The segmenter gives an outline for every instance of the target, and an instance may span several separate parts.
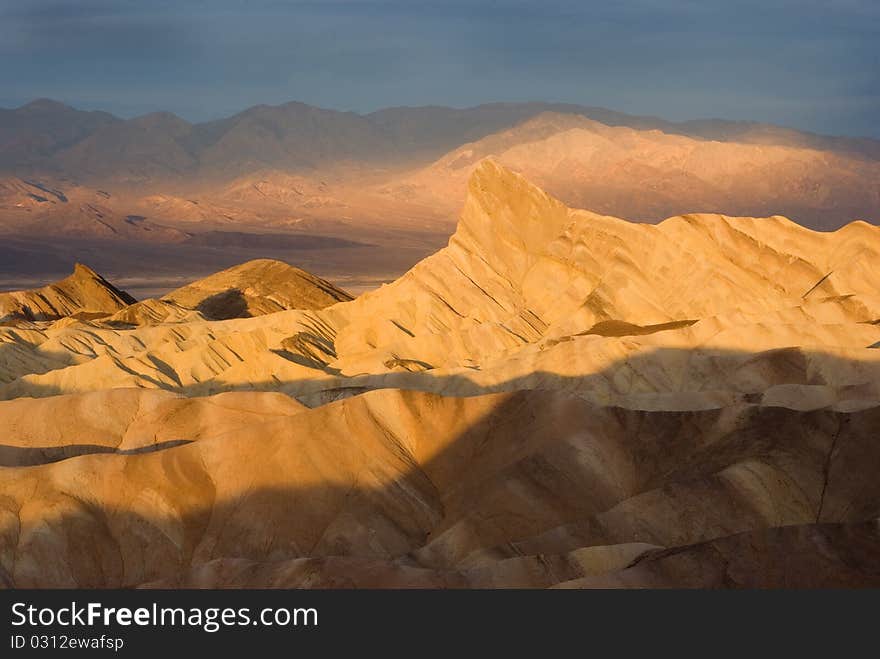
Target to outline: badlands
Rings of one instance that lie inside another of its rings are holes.
[[[256,261],[139,304],[84,266],[57,285],[0,296],[0,583],[8,587],[561,587],[880,587],[880,228],[856,220],[833,232],[815,232],[779,216],[756,218],[707,214],[681,215],[650,226],[568,207],[491,159],[472,170],[458,226],[448,244],[392,283],[354,298],[328,282],[276,261]]]

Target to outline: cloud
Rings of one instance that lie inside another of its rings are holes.
[[[92,60],[104,64],[122,60],[129,64],[151,57],[166,60],[188,54],[191,50],[189,38],[193,26],[181,25],[177,18],[152,11],[144,11],[141,4],[123,2],[29,2],[23,7],[0,11],[0,28],[6,52],[12,56],[57,57],[60,63],[67,59],[79,62]]]
[[[10,97],[54,96],[146,110],[164,107],[196,119],[225,113],[255,103],[296,99],[343,109],[368,110],[393,104],[472,104],[493,100],[560,100],[609,106],[632,112],[682,118],[713,116],[764,120],[822,131],[880,134],[878,96],[880,92],[880,3],[852,0],[829,3],[816,0],[741,1],[634,0],[611,3],[576,0],[445,0],[341,0],[303,1],[109,0],[0,2],[0,55],[8,65],[0,73],[0,84]]]

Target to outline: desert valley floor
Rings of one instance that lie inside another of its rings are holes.
[[[458,225],[448,244],[393,282],[356,297],[321,278],[274,260],[253,261],[174,290],[161,298],[137,301],[85,265],[55,285],[0,295],[0,581],[8,587],[880,587],[880,228],[858,221],[829,232],[812,231],[780,216],[757,218],[706,214],[680,215],[651,226],[570,208],[492,159],[474,167]]]

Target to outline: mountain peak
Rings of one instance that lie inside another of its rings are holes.
[[[132,124],[148,130],[155,130],[153,129],[176,131],[182,132],[191,128],[191,124],[174,113],[163,111],[157,111],[134,118],[128,121]]]
[[[88,266],[81,263],[75,263],[73,274],[57,284],[59,287],[65,285],[88,291],[88,297],[93,297],[96,293],[98,298],[108,298],[122,306],[135,303],[136,299],[124,291],[117,288],[102,276]]]
[[[569,216],[568,208],[520,175],[487,158],[480,162],[469,179],[468,193],[457,230],[452,240],[469,252],[480,255],[484,260],[494,262],[511,280],[519,277],[534,251],[545,245],[560,232]]]
[[[88,266],[77,262],[74,266],[73,277],[79,279],[104,279]]]
[[[468,199],[465,205],[465,214],[475,206],[483,213],[497,220],[503,220],[517,225],[528,224],[532,221],[542,224],[553,223],[561,216],[567,215],[567,207],[521,175],[503,166],[492,158],[484,158],[477,166],[471,175],[468,185]]]
[[[80,263],[76,263],[72,274],[66,278],[38,289],[19,291],[8,293],[0,293],[0,321],[48,321],[76,315],[82,312],[88,313],[107,314],[115,313],[136,301],[125,292],[118,289],[86,265]]]
[[[499,184],[520,185],[527,186],[536,190],[540,190],[540,188],[530,182],[524,177],[499,163],[494,157],[488,157],[481,160],[474,171],[471,178],[471,185],[475,184]]]
[[[352,300],[350,295],[329,282],[307,272],[281,261],[265,258],[249,261],[227,269],[168,293],[163,299],[185,308],[197,310],[209,318],[216,320],[262,315],[288,309],[321,309],[341,301]]]
[[[61,102],[46,98],[38,98],[20,107],[19,110],[42,112],[53,112],[68,111],[74,109],[69,106]]]

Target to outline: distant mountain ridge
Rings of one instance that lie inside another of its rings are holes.
[[[564,202],[602,213],[628,217],[639,221],[656,222],[683,212],[715,212],[755,216],[787,215],[810,228],[833,229],[855,219],[880,220],[880,162],[813,148],[696,139],[658,131],[608,125],[579,115],[545,112],[514,127],[458,147],[424,169],[401,178],[383,189],[390,195],[403,195],[440,208],[456,206],[463,198],[469,176],[483,158],[489,157],[539,183]]]
[[[41,164],[65,148],[72,146],[98,131],[101,127],[124,121],[106,112],[84,112],[48,99],[39,99],[16,109],[0,109],[0,170],[12,171]]]
[[[824,136],[755,122],[712,119],[674,122],[654,117],[629,115],[604,108],[560,103],[492,103],[461,109],[439,106],[389,108],[366,114],[323,109],[295,101],[276,106],[258,105],[224,119],[193,124],[171,113],[158,112],[126,120],[101,111],[85,112],[45,98],[14,109],[0,109],[0,172],[19,175],[47,175],[69,177],[80,182],[113,181],[136,186],[172,180],[228,180],[260,170],[311,171],[336,166],[366,165],[383,167],[431,162],[457,147],[514,126],[548,111],[582,116],[609,126],[624,126],[640,130],[657,130],[699,139],[822,149],[874,160],[880,159],[880,139]]]

